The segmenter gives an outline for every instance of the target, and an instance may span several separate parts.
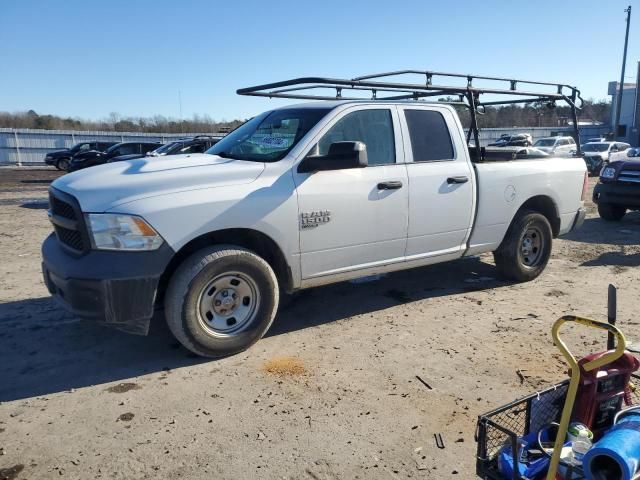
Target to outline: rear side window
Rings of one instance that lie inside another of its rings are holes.
[[[139,146],[135,144],[127,144],[120,146],[116,155],[123,155],[134,154],[139,153]]]
[[[436,161],[443,160],[452,160],[454,157],[453,147],[449,131],[443,116],[440,112],[425,110],[416,110],[406,109],[404,112],[410,136],[414,162]]]

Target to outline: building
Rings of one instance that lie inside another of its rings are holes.
[[[638,77],[636,83],[624,83],[622,94],[622,100],[620,112],[618,139],[629,143],[633,146],[640,146],[640,96],[639,92],[640,86],[640,62],[638,62]],[[608,93],[612,98],[611,122],[612,128],[615,124],[615,120],[617,104],[617,99],[619,87],[619,82],[609,82]]]

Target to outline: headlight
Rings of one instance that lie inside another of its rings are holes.
[[[141,217],[121,214],[87,214],[86,217],[93,248],[101,250],[142,251],[156,250],[163,244],[163,238]]]
[[[612,179],[615,177],[616,169],[613,167],[606,167],[604,168],[603,168],[600,174],[601,177],[607,179]]]

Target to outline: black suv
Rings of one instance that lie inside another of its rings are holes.
[[[597,205],[600,217],[609,221],[618,221],[622,219],[628,210],[640,210],[640,148],[631,148],[627,154],[628,160],[618,160],[605,165],[600,174],[600,182],[594,187],[593,200]]]
[[[72,158],[69,164],[68,171],[70,172],[97,165],[106,163],[111,159],[117,156],[134,154],[142,156],[148,152],[157,149],[161,144],[158,142],[121,142],[113,145],[104,152],[90,151],[77,154]]]
[[[220,140],[220,138],[202,135],[193,137],[176,140],[165,144],[150,152],[146,153],[147,156],[159,156],[185,154],[203,153]],[[108,162],[114,162],[144,157],[144,154],[130,154],[111,158]]]
[[[47,165],[55,166],[59,170],[67,170],[72,157],[77,154],[92,151],[103,152],[118,142],[110,142],[92,141],[90,142],[81,142],[68,149],[57,151],[47,153],[44,160]]]

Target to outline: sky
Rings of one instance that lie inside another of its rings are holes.
[[[627,62],[626,82],[634,82],[640,55],[640,1],[636,0],[467,0],[443,1],[421,0],[366,1],[246,0],[0,0],[0,111],[26,111],[92,119],[106,118],[111,112],[133,117],[161,115],[177,118],[206,114],[216,120],[244,119],[288,101],[237,96],[236,89],[305,75],[350,78],[369,73],[402,69],[420,69],[558,82],[578,86],[586,98],[607,99],[607,82],[619,79],[625,28],[625,7],[633,5]]]

